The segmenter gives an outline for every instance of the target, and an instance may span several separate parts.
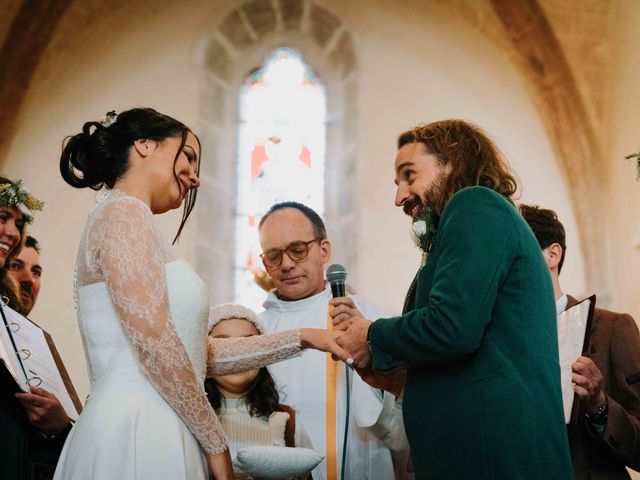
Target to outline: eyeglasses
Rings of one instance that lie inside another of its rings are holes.
[[[279,267],[282,263],[284,252],[288,255],[291,260],[297,263],[307,259],[309,252],[309,245],[315,242],[319,242],[322,240],[314,239],[306,242],[302,241],[292,242],[283,249],[270,249],[260,254],[260,256],[265,267],[270,268]]]

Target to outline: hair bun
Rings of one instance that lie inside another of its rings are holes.
[[[109,129],[98,122],[92,121],[84,123],[82,132],[67,138],[60,160],[60,169],[63,179],[70,185],[76,188],[89,188],[98,190],[105,186],[112,188],[119,175],[123,172],[125,166],[116,161],[115,154],[119,151],[117,143]]]

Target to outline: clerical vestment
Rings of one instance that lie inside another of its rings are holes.
[[[292,406],[297,410],[297,421],[303,422],[315,449],[331,456],[327,449],[327,439],[329,434],[329,450],[335,451],[336,457],[333,462],[328,458],[313,471],[314,479],[329,479],[340,478],[347,406],[347,382],[345,364],[338,362],[335,369],[335,426],[331,427],[332,408],[328,404],[332,396],[331,385],[327,385],[328,364],[326,353],[308,349],[299,356],[273,365],[269,368],[283,394],[282,402]],[[402,422],[401,406],[395,402],[392,395],[369,387],[355,372],[350,370],[349,381],[351,398],[344,479],[390,480],[396,478],[412,478],[406,472],[406,457],[408,453],[408,445]],[[259,314],[267,331],[271,332],[301,328],[326,328],[328,319],[328,303],[331,298],[331,292],[327,285],[324,291],[314,296],[296,301],[282,301],[271,291],[264,304],[265,311]],[[382,310],[357,296],[352,296],[358,308],[366,318],[375,319],[386,316]],[[335,465],[335,472],[327,472],[327,466]],[[398,472],[394,473],[393,455]],[[331,437],[335,437],[335,446],[333,450]]]

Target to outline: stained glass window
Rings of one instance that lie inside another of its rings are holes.
[[[262,67],[249,74],[240,90],[237,159],[238,182],[235,224],[234,283],[234,301],[259,310],[266,293],[255,284],[253,270],[263,268],[258,256],[261,251],[257,229],[261,217],[274,203],[291,200],[306,204],[324,216],[324,182],[326,111],[326,88],[303,59],[299,52],[288,48],[278,48],[267,56]]]

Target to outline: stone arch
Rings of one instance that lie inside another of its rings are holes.
[[[34,73],[60,21],[64,15],[72,0],[62,0],[54,2],[24,2],[12,12],[10,6],[2,8],[3,14],[10,18],[13,12],[13,20],[0,49],[0,164],[3,161],[11,138],[15,130],[15,120],[26,95]]]
[[[268,53],[279,47],[291,47],[301,52],[305,60],[325,83],[327,88],[327,132],[325,198],[325,215],[328,229],[333,245],[333,259],[344,264],[352,272],[357,272],[357,200],[356,196],[357,174],[356,139],[357,125],[356,99],[357,91],[357,66],[354,40],[342,21],[325,8],[309,0],[250,0],[228,12],[216,26],[205,34],[197,48],[195,61],[200,69],[200,84],[199,129],[206,160],[202,165],[201,178],[208,188],[201,189],[200,207],[196,218],[198,234],[195,253],[197,269],[207,285],[213,303],[230,301],[232,297],[233,247],[233,223],[236,194],[236,175],[237,109],[239,88],[249,73],[260,66]],[[214,213],[203,205],[214,206]]]
[[[587,288],[598,293],[599,304],[606,307],[611,301],[611,273],[607,266],[608,262],[603,205],[605,194],[605,171],[601,147],[575,79],[564,53],[544,11],[538,0],[523,0],[519,2],[506,2],[498,0],[490,0],[493,8],[504,28],[516,52],[516,62],[533,91],[533,97],[555,151],[562,172],[568,185],[571,199],[578,224],[584,262]]]
[[[587,100],[576,85],[574,75],[565,57],[575,58],[570,51],[564,52],[550,23],[550,3],[537,0],[476,2],[472,0],[452,0],[440,5],[471,18],[472,25],[491,37],[490,24],[497,18],[507,33],[513,59],[522,71],[555,149],[570,192],[580,231],[588,288],[609,295],[611,273],[607,267],[607,254],[602,202],[607,187],[602,183],[604,158],[595,130],[598,119],[590,119],[585,107]],[[306,46],[301,50],[317,69],[323,64],[322,77],[337,84],[330,92],[330,101],[344,108],[344,112],[330,107],[334,117],[330,119],[328,159],[355,179],[355,160],[340,163],[339,157],[355,157],[355,142],[341,143],[331,137],[355,138],[356,58],[353,38],[338,17],[312,0],[248,0],[228,11],[221,22],[205,34],[196,51],[197,62],[201,69],[202,94],[201,125],[203,131],[212,125],[217,126],[207,133],[206,156],[230,160],[216,165],[223,171],[232,160],[234,132],[226,131],[222,119],[232,118],[233,80],[239,63],[255,64],[264,52],[258,50],[263,41],[292,43],[296,40]],[[46,51],[52,39],[61,36],[72,36],[74,30],[64,23],[75,9],[97,9],[99,1],[60,0],[56,2],[35,2],[16,0],[5,9],[0,26],[0,163],[4,162],[8,147],[13,137],[22,106],[35,72],[43,57],[54,54]],[[339,203],[355,203],[355,198],[327,193],[328,203],[335,203],[328,212],[331,216]],[[203,254],[198,257],[203,264],[224,265],[216,255]],[[205,181],[227,188],[219,179],[224,177],[205,172]],[[329,223],[336,241],[340,218],[330,218]],[[215,204],[223,211],[234,207],[220,198]],[[92,18],[103,20],[115,11],[111,8]],[[202,231],[207,233],[206,222],[210,221],[203,212]],[[343,217],[344,228],[356,228]],[[341,151],[331,151],[332,145],[340,145]],[[220,119],[212,118],[212,112],[219,112]],[[333,168],[335,176],[346,173]],[[327,185],[331,189],[333,179],[327,178]],[[224,145],[217,142],[218,137],[225,139]],[[203,105],[213,105],[207,113]],[[578,9],[579,0],[572,0]],[[335,74],[335,81],[327,74]]]

